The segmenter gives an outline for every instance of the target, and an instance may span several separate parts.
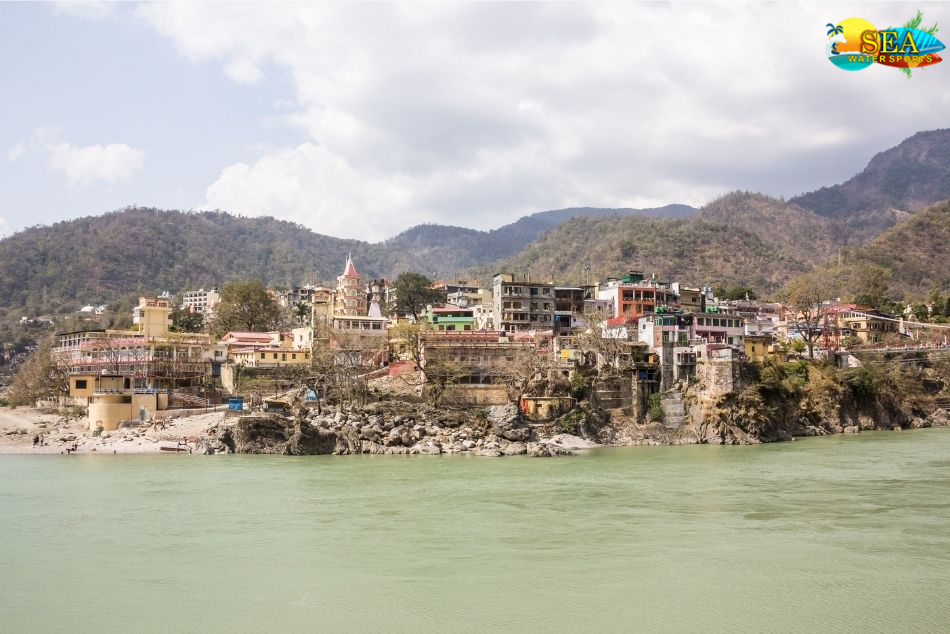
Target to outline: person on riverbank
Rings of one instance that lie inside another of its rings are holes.
[[[33,446],[36,447],[39,445],[40,439],[38,434],[35,434],[33,438]]]

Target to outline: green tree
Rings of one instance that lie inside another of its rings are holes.
[[[172,332],[193,333],[202,332],[205,325],[204,315],[199,312],[194,312],[181,308],[180,305],[176,305],[171,314],[172,320],[172,325],[170,329]]]
[[[932,316],[939,316],[943,314],[945,305],[945,300],[939,287],[933,287],[928,294],[928,303],[929,303]]]
[[[929,317],[929,312],[927,306],[923,304],[916,304],[912,306],[912,311],[917,321],[926,321]]]
[[[292,312],[293,317],[299,324],[304,324],[308,322],[311,314],[311,306],[305,302],[297,302],[293,305]]]
[[[249,280],[242,282],[232,282],[224,285],[220,291],[221,300],[215,311],[210,330],[214,335],[219,336],[229,331],[236,330],[258,332],[275,330],[281,326],[281,312],[279,304],[268,292],[261,280]]]
[[[738,286],[724,291],[722,298],[733,301],[744,300],[755,300],[758,296],[755,290],[747,287]]]
[[[416,321],[423,314],[428,304],[444,303],[446,299],[445,290],[432,289],[432,281],[422,274],[411,272],[405,272],[398,275],[390,286],[390,292],[394,295],[394,300],[391,305],[391,311],[400,314],[412,316]]]
[[[869,264],[863,264],[857,273],[853,298],[855,303],[869,305],[879,309],[888,302],[888,291],[891,279],[891,271],[880,266]]]

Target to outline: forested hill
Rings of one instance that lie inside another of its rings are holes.
[[[623,214],[686,215],[694,210],[681,204],[647,210],[580,208],[537,213],[490,232],[438,225],[421,225],[382,243],[340,239],[314,233],[305,227],[267,217],[247,218],[220,212],[187,212],[134,208],[28,229],[0,241],[0,319],[15,312],[16,317],[74,311],[84,304],[106,302],[126,293],[155,293],[218,285],[229,280],[254,277],[276,285],[298,285],[313,278],[317,282],[329,282],[341,273],[347,253],[352,253],[363,276],[390,276],[405,270],[421,271],[433,277],[445,277],[514,253],[550,229],[574,216],[595,216]]]
[[[386,241],[369,247],[366,259],[378,270],[390,273],[411,270],[422,272],[433,277],[448,277],[513,255],[548,231],[574,218],[602,218],[608,216],[638,216],[658,218],[685,218],[697,211],[691,206],[675,204],[658,208],[642,209],[609,209],[585,207],[546,211],[523,217],[513,223],[488,231],[481,231],[434,224],[416,226]]]
[[[797,196],[789,201],[833,220],[839,236],[854,242],[864,241],[927,206],[950,197],[950,128],[917,133],[896,146],[874,156],[863,171],[844,183]]]
[[[219,212],[195,213],[136,208],[58,223],[48,227],[31,228],[0,241],[0,296],[4,309],[16,308],[29,317],[52,311],[78,309],[78,304],[105,302],[125,293],[175,291],[186,287],[212,286],[236,277],[260,277],[272,282],[299,282],[309,270],[330,271],[341,267],[347,251],[362,248],[364,243],[318,235],[301,226],[268,218],[242,218]]]
[[[944,201],[918,212],[911,218],[884,232],[865,245],[843,249],[839,257],[834,258],[820,269],[828,279],[837,281],[839,289],[845,294],[868,285],[882,285],[889,298],[907,300],[924,298],[934,288],[946,293],[950,288],[950,201]]]
[[[734,192],[712,202],[685,220],[667,220],[630,216],[571,220],[550,231],[516,255],[492,264],[490,270],[527,272],[540,278],[552,278],[573,283],[583,283],[590,265],[589,278],[595,280],[633,270],[655,273],[664,279],[696,284],[744,285],[767,291],[829,257],[836,247],[824,231],[825,220],[802,208],[761,194]]]

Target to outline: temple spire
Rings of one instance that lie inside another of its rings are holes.
[[[344,272],[343,277],[355,278],[359,277],[352,260],[351,254],[348,254]]]

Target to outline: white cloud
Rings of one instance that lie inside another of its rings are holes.
[[[100,144],[78,147],[62,140],[58,130],[47,128],[38,128],[29,141],[17,143],[7,154],[8,160],[15,161],[28,153],[46,157],[50,167],[65,174],[70,187],[81,187],[100,181],[110,184],[129,178],[143,166],[145,153],[124,143]]]
[[[7,157],[10,162],[15,161],[26,152],[27,148],[27,144],[20,142],[8,151]]]
[[[871,155],[919,129],[941,125],[944,110],[939,100],[918,99],[921,91],[945,91],[934,72],[915,73],[912,92],[902,73],[879,67],[845,74],[824,59],[825,24],[848,15],[848,6],[785,4],[412,4],[249,4],[155,3],[138,6],[136,15],[173,41],[180,53],[193,61],[215,60],[235,82],[251,84],[271,72],[290,78],[297,98],[291,112],[275,107],[275,117],[301,132],[307,141],[262,152],[257,161],[226,166],[207,192],[206,206],[289,218],[330,234],[380,238],[414,222],[431,221],[483,227],[494,226],[535,210],[573,205],[642,206],[679,202],[699,204],[730,188],[751,188],[781,195],[840,180],[856,172]],[[900,22],[907,6],[875,4],[867,16],[873,23]]]

